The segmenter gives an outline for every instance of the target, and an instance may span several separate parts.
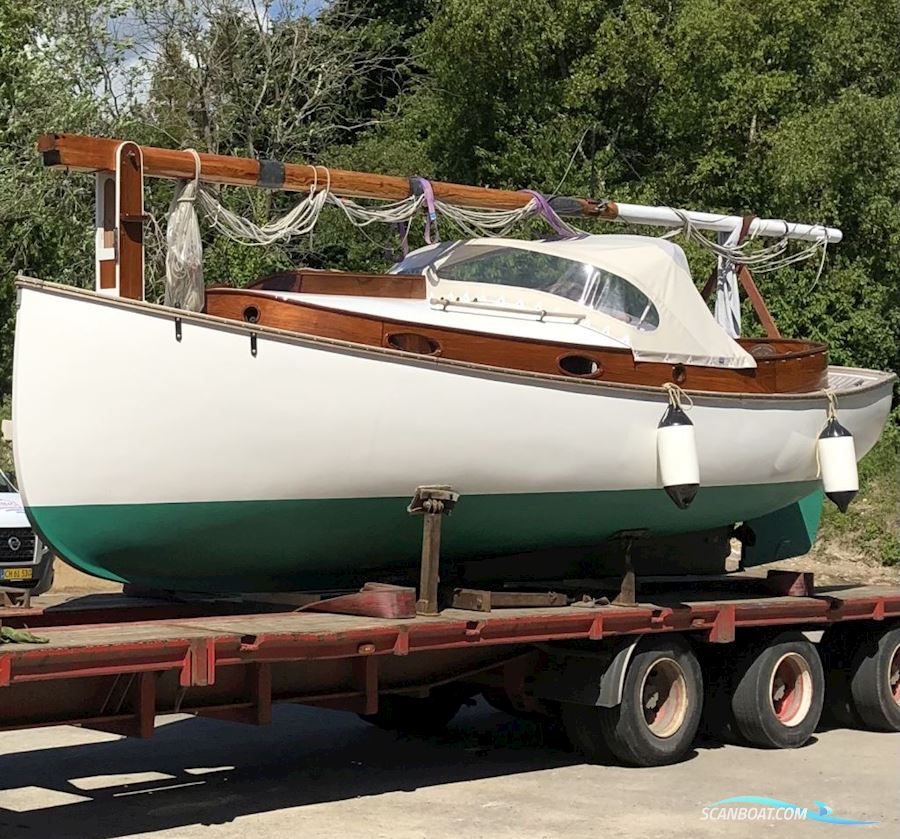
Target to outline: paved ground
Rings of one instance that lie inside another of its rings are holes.
[[[831,730],[802,750],[775,753],[703,743],[683,765],[651,770],[582,765],[573,754],[542,744],[540,730],[482,706],[463,710],[443,738],[424,741],[404,738],[369,727],[352,716],[298,707],[277,708],[275,725],[262,729],[183,717],[164,717],[153,741],[133,741],[68,727],[0,734],[0,838],[9,839],[95,839],[155,835],[175,839],[364,837],[427,838],[516,837],[707,837],[874,835],[900,837],[900,736]],[[731,823],[703,820],[702,806],[736,794],[767,796],[814,808],[813,800],[829,804],[836,816],[880,822],[870,827],[773,822]]]

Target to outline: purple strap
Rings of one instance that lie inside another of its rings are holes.
[[[408,226],[406,222],[399,222],[391,226],[396,228],[399,238],[399,250],[387,242],[384,247],[384,255],[385,259],[392,263],[400,262],[407,256],[409,251],[408,238]]]
[[[404,258],[408,255],[409,251],[408,235],[409,229],[407,222],[399,222],[398,225],[399,230],[402,255]]]
[[[518,191],[531,195],[536,201],[538,208],[538,213],[543,216],[547,222],[561,237],[570,238],[576,235],[571,228],[563,222],[542,193],[538,191],[529,189],[523,189]]]
[[[427,244],[432,244],[431,233],[432,225],[434,225],[435,238],[439,243],[440,239],[437,227],[437,214],[436,210],[433,190],[429,181],[422,177],[411,177],[409,181],[416,194],[422,194],[425,198],[427,212],[426,217],[426,223],[424,233],[424,239]]]

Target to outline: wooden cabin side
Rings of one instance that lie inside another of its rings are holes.
[[[636,361],[630,349],[554,343],[521,337],[504,337],[462,329],[437,327],[420,323],[346,311],[316,303],[273,298],[270,291],[422,299],[426,296],[425,278],[419,275],[387,275],[304,270],[279,273],[259,280],[244,290],[213,286],[207,290],[207,314],[307,334],[467,362],[589,380],[657,386],[671,381],[687,389],[721,392],[776,393],[802,393],[821,389],[826,383],[827,349],[823,344],[787,339],[740,339],[740,343],[758,361],[755,369],[714,368],[705,366]]]

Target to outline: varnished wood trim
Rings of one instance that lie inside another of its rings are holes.
[[[119,179],[118,187],[120,191],[119,204],[120,213],[118,221],[119,231],[118,251],[119,269],[119,295],[126,298],[141,300],[144,296],[143,207],[143,173],[140,147],[133,143],[125,143],[119,151],[120,158]]]
[[[441,345],[441,357],[504,368],[560,375],[559,358],[564,355],[582,355],[602,362],[604,381],[656,386],[672,381],[676,372],[671,364],[636,361],[629,349],[552,343],[530,338],[511,338],[467,330],[436,327],[410,321],[387,319],[374,315],[348,312],[294,300],[285,301],[254,290],[216,289],[207,292],[207,312],[212,315],[240,320],[242,311],[250,299],[261,311],[260,324],[304,334],[384,346],[385,335],[394,332],[412,332],[426,336]],[[808,392],[825,387],[827,358],[824,345],[781,339],[792,351],[757,361],[757,368],[738,369],[683,365],[684,376],[679,384],[686,389],[716,392],[755,392],[759,393]]]
[[[105,290],[114,289],[116,284],[116,262],[114,258],[109,260],[101,260],[98,262],[99,268],[99,288]]]
[[[370,273],[334,271],[320,271],[308,269],[275,273],[248,285],[248,290],[258,290],[359,296],[410,299],[424,299],[426,295],[426,285],[424,275],[394,275]]]

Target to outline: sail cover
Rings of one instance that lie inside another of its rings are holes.
[[[505,259],[506,273],[496,258],[485,281],[564,296],[591,308],[587,318],[591,325],[630,347],[636,360],[730,368],[754,368],[757,362],[716,321],[693,282],[683,250],[670,240],[642,235],[583,235],[569,239],[531,241],[497,238],[482,238],[433,246],[412,253],[392,271],[403,272],[409,262],[409,270],[425,271],[431,283],[437,285],[444,279],[480,279],[471,274],[467,277],[459,268],[498,254],[522,251],[560,258],[556,263],[543,262],[544,267],[559,265],[557,273],[574,274],[565,267],[572,262],[585,278],[593,273],[592,288],[596,289],[596,276],[604,277],[604,293],[611,289],[626,290],[633,300],[646,298],[655,310],[652,317],[629,317],[624,313],[614,315],[597,300],[596,292],[585,286],[579,297],[555,286],[534,280],[538,270],[516,271],[516,260]]]

